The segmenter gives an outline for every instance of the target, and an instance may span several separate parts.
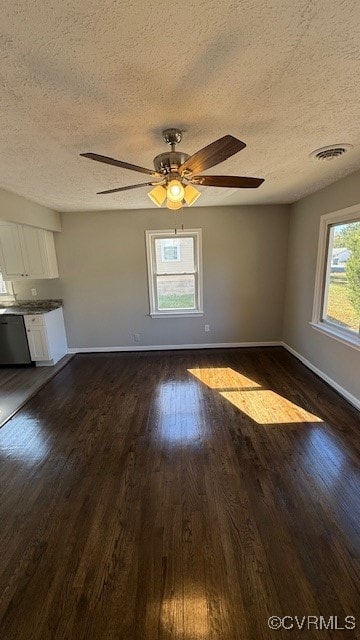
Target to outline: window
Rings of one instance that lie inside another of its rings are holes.
[[[312,323],[315,328],[323,331],[334,337],[355,347],[360,349],[360,208],[352,207],[346,210],[322,216],[320,226],[319,248]]]
[[[9,298],[13,298],[13,290],[11,282],[5,281],[4,281],[0,271],[0,299]]]
[[[183,230],[178,232],[168,231],[146,231],[146,238],[150,308],[150,315],[154,317],[188,315],[197,315],[202,314],[201,240],[201,230]]]

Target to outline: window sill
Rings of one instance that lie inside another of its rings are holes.
[[[360,340],[356,335],[352,336],[323,323],[309,322],[312,328],[354,349],[360,350]]]
[[[204,311],[195,311],[193,312],[179,312],[171,313],[173,312],[160,313],[154,312],[156,313],[149,313],[150,317],[155,318],[170,318],[191,317],[199,317],[204,315]]]

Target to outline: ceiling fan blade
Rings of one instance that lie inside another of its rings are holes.
[[[260,186],[265,180],[261,178],[246,177],[234,176],[220,176],[200,175],[192,176],[191,183],[207,186],[221,187],[234,188],[256,188]]]
[[[226,135],[198,151],[191,156],[180,166],[179,171],[181,173],[185,170],[189,171],[192,173],[198,173],[218,164],[235,154],[247,146],[245,143],[230,135]]]
[[[80,156],[100,162],[122,168],[143,173],[154,176],[160,175],[155,172],[155,171],[125,162],[109,157],[93,153],[83,153],[85,154],[80,154]]]
[[[117,188],[111,189],[99,192],[97,192],[97,195],[107,194],[119,192],[138,188],[146,186],[151,186],[156,184],[160,184],[162,183],[158,183],[146,182],[147,183],[143,183]]]

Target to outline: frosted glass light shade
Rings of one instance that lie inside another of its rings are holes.
[[[177,202],[182,202],[182,201],[184,197],[184,188],[182,184],[179,180],[172,180],[168,183],[167,188],[167,199],[174,203]]]
[[[193,186],[188,184],[185,188],[184,198],[188,206],[192,206],[195,202],[200,196],[201,192]]]
[[[182,201],[178,202],[172,202],[171,200],[167,199],[166,205],[168,209],[175,210],[177,210],[181,208],[182,206]]]
[[[161,185],[157,185],[156,187],[151,190],[148,194],[148,197],[151,199],[153,203],[159,207],[161,207],[164,202],[166,198],[167,192],[165,188]]]

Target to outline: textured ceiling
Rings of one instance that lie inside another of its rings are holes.
[[[135,208],[152,207],[145,189],[107,196],[96,196],[98,190],[142,182],[141,174],[102,165],[79,157],[79,153],[91,151],[152,168],[152,157],[167,149],[161,139],[161,130],[171,125],[185,130],[180,150],[191,153],[227,132],[247,142],[247,149],[206,173],[224,173],[265,177],[265,184],[256,191],[204,188],[200,205],[219,205],[291,202],[330,183],[360,167],[360,4],[358,0],[185,0],[181,3],[145,0],[2,0],[0,11],[0,97],[1,119],[0,142],[0,186],[58,210]],[[354,149],[337,161],[323,162],[308,159],[313,148],[342,142],[354,144]]]

